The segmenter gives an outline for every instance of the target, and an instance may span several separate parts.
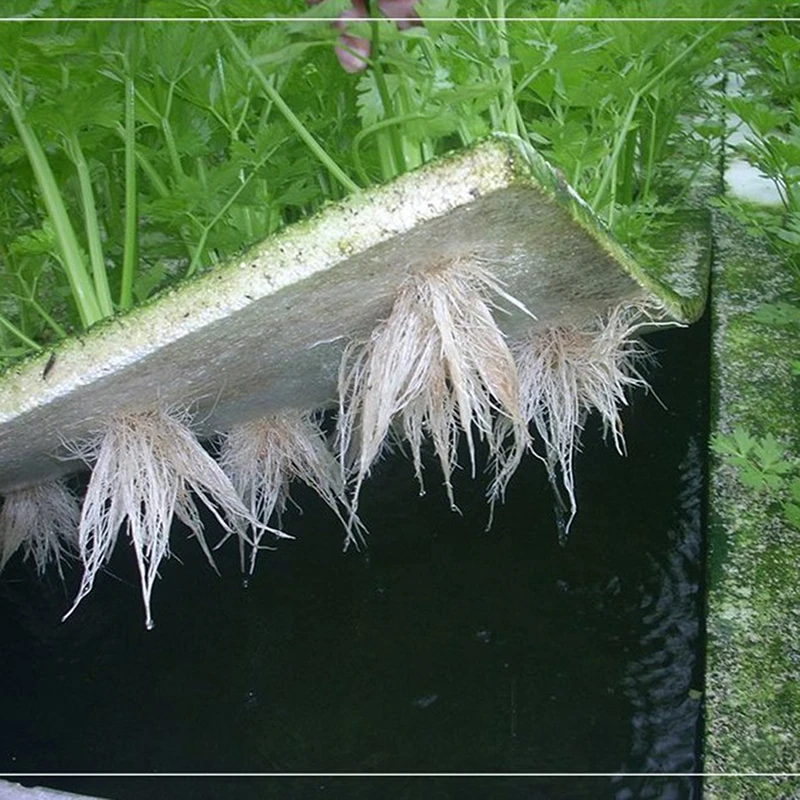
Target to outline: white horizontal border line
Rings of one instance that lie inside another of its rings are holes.
[[[602,777],[606,778],[629,777],[660,778],[668,777],[707,778],[740,777],[765,778],[800,778],[800,773],[794,772],[652,772],[540,772],[498,773],[467,772],[459,773],[413,773],[401,772],[371,773],[347,772],[323,773],[308,772],[288,773],[231,773],[227,772],[211,773],[96,773],[1,773],[0,778],[15,780],[26,778],[80,777],[89,780],[94,778],[113,777],[139,777],[153,779],[182,777],[186,778],[231,777],[241,778],[254,777],[271,777],[280,778],[303,777],[332,778],[361,777],[367,778],[388,777],[425,778],[429,777],[466,778],[480,777],[487,778],[518,778],[535,777],[558,778],[585,777]]]
[[[0,17],[0,22],[188,22],[236,22],[245,23],[268,22],[301,22],[312,23],[325,22],[332,23],[341,21],[339,17],[327,17],[307,18],[267,16],[263,17],[214,18],[206,17],[16,17]],[[800,17],[503,17],[502,22],[551,22],[555,23],[620,22],[738,22],[748,23],[767,22],[800,22]],[[501,21],[496,17],[431,17],[424,21],[429,23],[444,22],[486,22]],[[395,18],[384,18],[378,21],[406,22],[421,22],[419,17],[399,17]],[[375,21],[368,18],[351,18],[350,22],[366,22]]]

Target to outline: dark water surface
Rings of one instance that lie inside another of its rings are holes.
[[[699,771],[702,646],[701,590],[707,405],[707,326],[703,324],[650,336],[661,364],[650,373],[657,397],[638,393],[624,416],[629,455],[619,458],[590,420],[576,467],[579,512],[565,547],[559,545],[550,491],[542,466],[531,457],[516,476],[488,534],[482,481],[472,482],[466,470],[456,480],[456,498],[464,516],[451,513],[431,463],[427,495],[419,497],[411,466],[399,456],[381,464],[363,493],[361,512],[371,532],[368,551],[341,553],[341,530],[324,506],[300,492],[303,515],[292,510],[283,525],[298,538],[262,555],[248,589],[242,586],[235,544],[219,550],[220,579],[210,571],[198,547],[179,529],[173,539],[177,558],[165,564],[153,595],[154,631],[145,631],[132,550],[122,539],[107,574],[67,623],[59,622],[80,576],[71,573],[67,591],[55,579],[36,585],[22,564],[11,564],[0,580],[0,637],[3,647],[0,693],[0,773],[158,772],[651,773]],[[695,798],[701,793],[694,779],[628,776],[599,778],[495,778],[482,794],[483,779],[446,778],[394,780],[392,797]],[[177,780],[158,789],[151,779],[59,779],[35,782],[117,798],[387,796],[387,787],[371,791],[372,779],[283,779],[252,793],[241,783],[191,785]]]

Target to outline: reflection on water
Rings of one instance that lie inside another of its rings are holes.
[[[579,510],[565,546],[560,546],[550,490],[541,464],[531,458],[514,480],[488,534],[481,486],[462,473],[455,484],[461,516],[451,512],[430,463],[428,493],[420,498],[410,465],[397,457],[379,465],[361,507],[371,533],[368,553],[341,553],[341,529],[327,511],[301,492],[302,514],[292,512],[284,523],[297,537],[263,559],[246,586],[237,573],[236,547],[220,550],[221,579],[211,574],[198,547],[177,531],[174,559],[165,565],[154,593],[155,631],[144,631],[132,554],[122,549],[73,618],[58,622],[70,600],[58,584],[32,585],[21,565],[12,565],[0,582],[0,634],[4,643],[0,767],[3,772],[648,772],[697,770],[700,672],[700,589],[704,483],[706,363],[703,326],[654,336],[662,365],[652,374],[658,397],[639,395],[624,417],[629,455],[620,459],[590,422],[576,467]],[[521,783],[506,796],[590,798],[686,798],[700,796],[692,779],[627,776],[597,779],[545,779],[525,795]],[[450,783],[437,783],[436,797],[460,796]]]
[[[669,547],[661,564],[654,563],[641,600],[640,655],[628,664],[622,684],[633,709],[631,722],[633,735],[624,772],[698,773],[702,768],[697,757],[696,747],[703,683],[698,654],[693,644],[700,640],[702,604],[699,594],[701,577],[703,505],[705,478],[704,439],[692,435],[687,444],[685,457],[679,466],[682,485],[675,514],[668,532]],[[618,779],[617,800],[632,798],[667,800],[690,795],[688,781],[665,787],[663,783],[629,777]]]

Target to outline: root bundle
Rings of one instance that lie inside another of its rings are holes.
[[[460,435],[465,435],[474,476],[475,468],[474,432],[487,443],[492,457],[499,460],[509,457],[501,442],[510,431],[516,451],[526,446],[527,435],[519,404],[517,373],[512,354],[492,315],[493,295],[521,308],[521,304],[505,292],[489,271],[475,261],[464,259],[408,277],[400,288],[389,317],[377,327],[368,341],[352,344],[345,350],[339,376],[339,411],[338,436],[340,461],[354,480],[353,503],[356,507],[359,491],[386,442],[392,424],[409,445],[417,478],[423,491],[421,447],[424,435],[430,436],[442,470],[448,497],[455,508],[451,479]],[[508,422],[503,431],[492,419],[496,415]]]
[[[219,464],[197,443],[186,411],[158,409],[121,415],[109,421],[102,433],[72,450],[94,468],[81,512],[62,480],[9,494],[0,512],[0,570],[20,547],[40,573],[52,562],[61,570],[62,558],[76,551],[83,563],[83,577],[68,617],[92,588],[97,573],[108,561],[122,528],[131,540],[138,566],[147,627],[152,628],[151,597],[159,566],[170,554],[169,531],[175,516],[188,527],[215,570],[196,500],[208,508],[228,536],[239,537],[243,569],[252,574],[266,532],[277,538],[292,538],[279,529],[294,479],[306,483],[333,511],[345,528],[345,547],[362,542],[365,530],[357,515],[359,492],[391,436],[409,449],[420,490],[424,491],[422,445],[429,436],[441,468],[449,504],[456,510],[452,481],[460,441],[465,441],[474,478],[476,470],[476,441],[485,442],[494,476],[487,494],[493,509],[528,449],[543,460],[564,516],[560,522],[562,536],[567,533],[577,510],[573,464],[587,414],[597,411],[618,452],[625,448],[620,412],[630,388],[648,386],[638,369],[649,351],[636,335],[642,324],[658,324],[659,309],[642,305],[620,306],[586,328],[565,325],[533,332],[510,349],[492,314],[510,305],[528,313],[479,261],[462,258],[409,276],[400,286],[390,312],[366,341],[351,342],[345,349],[339,371],[339,410],[336,434],[337,461],[314,411],[285,410],[234,427],[224,435]]]
[[[644,309],[637,306],[623,306],[613,310],[606,319],[597,321],[594,327],[587,330],[571,327],[556,327],[533,334],[514,348],[519,374],[522,412],[527,422],[532,423],[544,446],[544,459],[551,482],[559,498],[558,481],[559,475],[569,503],[568,531],[577,509],[574,487],[573,463],[575,451],[580,448],[580,438],[587,414],[593,410],[600,412],[605,434],[610,433],[617,451],[623,455],[625,446],[619,409],[627,404],[626,391],[632,387],[648,387],[638,368],[649,352],[642,341],[635,337]]]
[[[95,439],[76,449],[76,453],[94,465],[79,523],[79,552],[84,565],[84,574],[74,604],[65,617],[69,616],[92,588],[96,574],[108,560],[123,524],[134,548],[139,570],[147,627],[152,629],[151,596],[159,565],[169,554],[169,531],[175,514],[193,532],[212,567],[216,568],[203,533],[203,526],[191,492],[208,508],[227,532],[244,536],[248,524],[259,525],[251,517],[227,476],[199,444],[188,426],[189,418],[186,412],[156,410],[123,415],[109,421],[104,432]]]
[[[353,512],[346,497],[340,468],[328,445],[320,424],[313,413],[290,410],[274,414],[234,427],[224,438],[221,453],[221,465],[248,508],[251,516],[261,522],[262,529],[256,530],[248,570],[253,573],[262,537],[266,530],[281,538],[287,535],[269,525],[274,514],[280,518],[290,497],[290,484],[296,478],[311,487],[334,512],[346,529],[345,548],[351,543],[358,543],[362,535],[362,526]]]
[[[78,540],[78,524],[80,511],[78,500],[62,480],[55,480],[40,485],[11,492],[5,497],[0,514],[0,572],[10,558],[19,548],[26,560],[30,559],[34,562],[37,572],[41,576],[50,564],[54,564],[63,579],[62,560],[76,556]]]

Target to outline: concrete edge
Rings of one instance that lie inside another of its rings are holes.
[[[707,602],[705,771],[715,773],[790,773],[800,771],[800,533],[782,517],[781,499],[742,484],[738,471],[712,452],[710,465],[707,579]],[[716,251],[711,302],[713,332],[711,363],[712,378],[711,435],[728,434],[739,427],[760,438],[771,433],[792,453],[800,446],[800,422],[796,412],[797,380],[790,375],[790,360],[800,348],[800,331],[757,323],[752,314],[762,303],[793,299],[790,274],[776,257],[767,252],[767,243],[749,236],[740,224],[720,213],[715,220]],[[757,796],[750,781],[728,777],[708,777],[705,784],[707,798],[788,798],[785,782],[760,781]]]

